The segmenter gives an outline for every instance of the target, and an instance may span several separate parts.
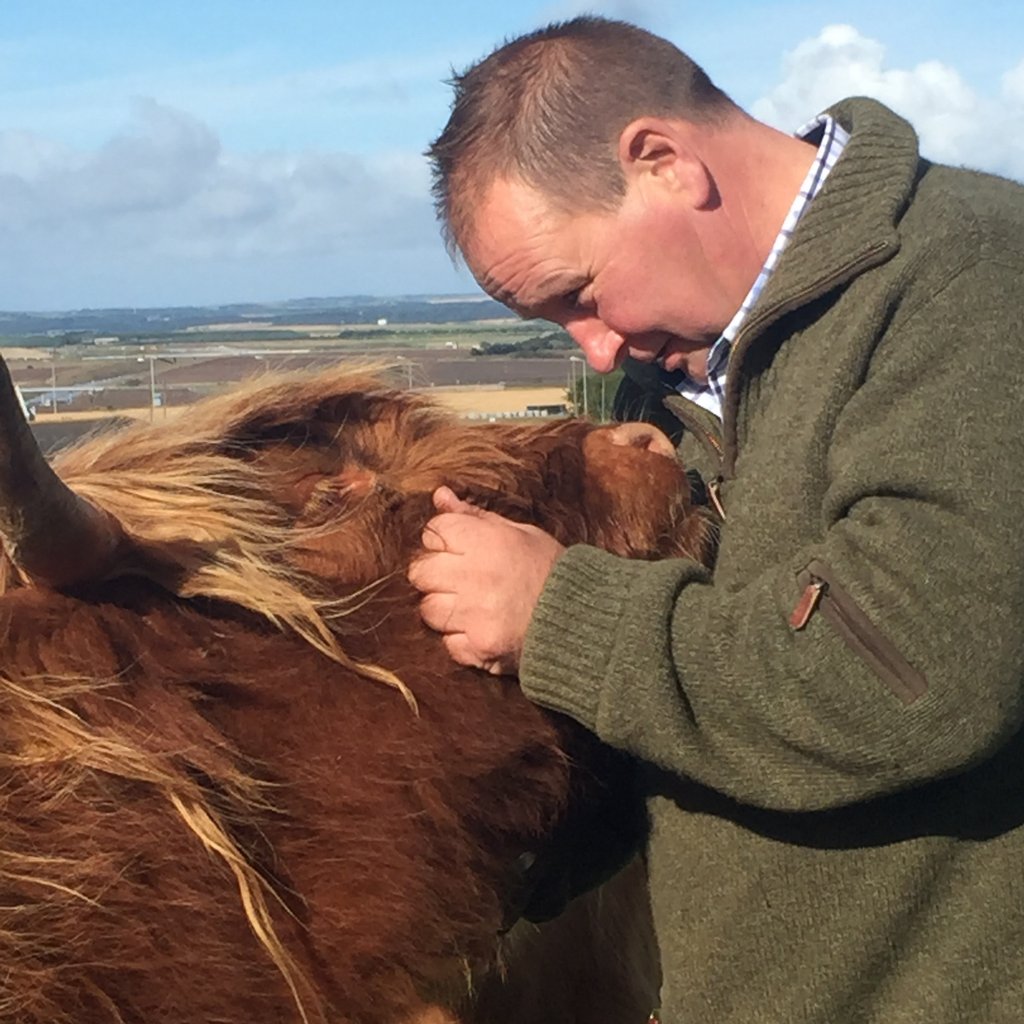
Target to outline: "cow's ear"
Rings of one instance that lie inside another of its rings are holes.
[[[307,493],[303,518],[329,521],[363,504],[381,489],[381,481],[376,471],[354,463],[345,466],[338,472],[323,475],[312,481]]]

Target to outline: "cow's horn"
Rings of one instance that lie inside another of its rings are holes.
[[[35,580],[58,588],[97,578],[107,571],[122,538],[122,530],[113,518],[77,495],[57,476],[44,457],[25,418],[6,364],[0,356],[0,531],[14,563]]]

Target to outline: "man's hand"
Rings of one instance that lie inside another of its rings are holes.
[[[439,514],[428,522],[422,536],[427,552],[414,561],[409,570],[409,581],[424,594],[419,608],[426,624],[444,634],[444,643],[454,660],[462,664],[483,668],[495,675],[516,673],[528,625],[548,575],[565,548],[551,536],[535,526],[519,524],[460,500],[448,487],[441,487],[432,496]]]

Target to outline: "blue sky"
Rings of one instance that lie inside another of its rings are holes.
[[[450,97],[444,79],[509,36],[587,10],[633,21],[668,37],[697,59],[742,106],[777,126],[792,130],[834,99],[855,92],[876,95],[912,119],[928,156],[1024,178],[1024,5],[1015,0],[832,3],[657,0],[615,0],[585,4],[562,0],[493,5],[474,0],[288,0],[35,0],[0,3],[0,310],[258,301],[316,295],[464,292],[476,289],[466,273],[450,265],[433,221],[423,149],[444,125]]]

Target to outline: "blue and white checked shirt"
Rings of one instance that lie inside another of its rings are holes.
[[[708,357],[708,379],[706,383],[696,382],[683,371],[663,372],[664,378],[676,391],[721,418],[729,353],[741,326],[758,298],[788,243],[797,223],[821,187],[849,140],[849,134],[828,115],[822,114],[804,126],[795,134],[799,137],[812,140],[819,131],[821,136],[815,160],[808,172],[776,238],[770,253],[756,280],[733,318],[711,348]]]

